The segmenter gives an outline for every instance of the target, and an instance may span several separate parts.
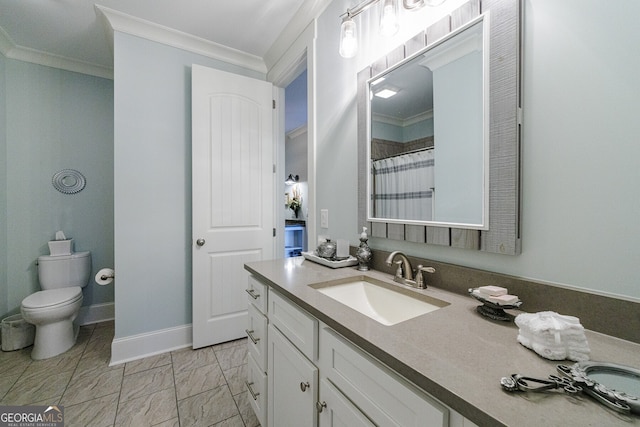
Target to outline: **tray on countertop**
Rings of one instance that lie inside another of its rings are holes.
[[[302,252],[302,256],[306,259],[331,268],[339,268],[357,265],[359,263],[356,257],[350,256],[344,259],[327,259],[319,256],[313,252]]]

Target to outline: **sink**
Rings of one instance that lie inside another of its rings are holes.
[[[449,303],[418,293],[409,289],[404,289],[367,276],[349,278],[309,285],[313,288],[327,296],[357,311],[384,325],[393,325],[436,310],[449,305]]]

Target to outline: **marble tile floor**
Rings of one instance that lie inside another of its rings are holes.
[[[196,350],[188,348],[109,367],[111,344],[114,333],[113,321],[81,327],[77,342],[72,349],[61,355],[41,361],[33,361],[30,357],[31,347],[13,352],[0,352],[0,405],[63,405],[66,427],[149,426],[182,426],[255,427],[260,426],[248,402],[249,396],[244,385],[247,363],[247,342],[243,339]]]

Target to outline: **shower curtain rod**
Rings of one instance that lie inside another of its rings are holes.
[[[432,146],[430,147],[426,147],[413,150],[400,153],[393,155],[388,156],[375,159],[370,159],[373,161],[382,160],[400,156],[424,151],[432,150],[435,148]]]

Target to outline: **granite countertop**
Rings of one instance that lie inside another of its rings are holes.
[[[393,283],[391,274],[377,271],[359,272],[354,267],[330,269],[299,257],[250,263],[244,266],[248,271],[257,276],[317,318],[459,413],[480,426],[619,426],[623,425],[640,426],[640,416],[620,414],[606,408],[585,395],[571,397],[558,391],[543,393],[507,393],[502,390],[499,382],[501,377],[517,373],[543,378],[556,373],[556,364],[573,365],[571,361],[556,362],[544,359],[517,342],[518,328],[514,323],[492,321],[479,315],[474,308],[480,303],[467,295],[461,295],[433,287],[414,291],[446,301],[449,305],[433,312],[390,326],[383,325],[322,294],[308,285],[343,278],[365,275],[386,281],[396,286],[408,287]],[[586,331],[591,351],[591,360],[615,363],[640,368],[640,345],[596,332]]]

